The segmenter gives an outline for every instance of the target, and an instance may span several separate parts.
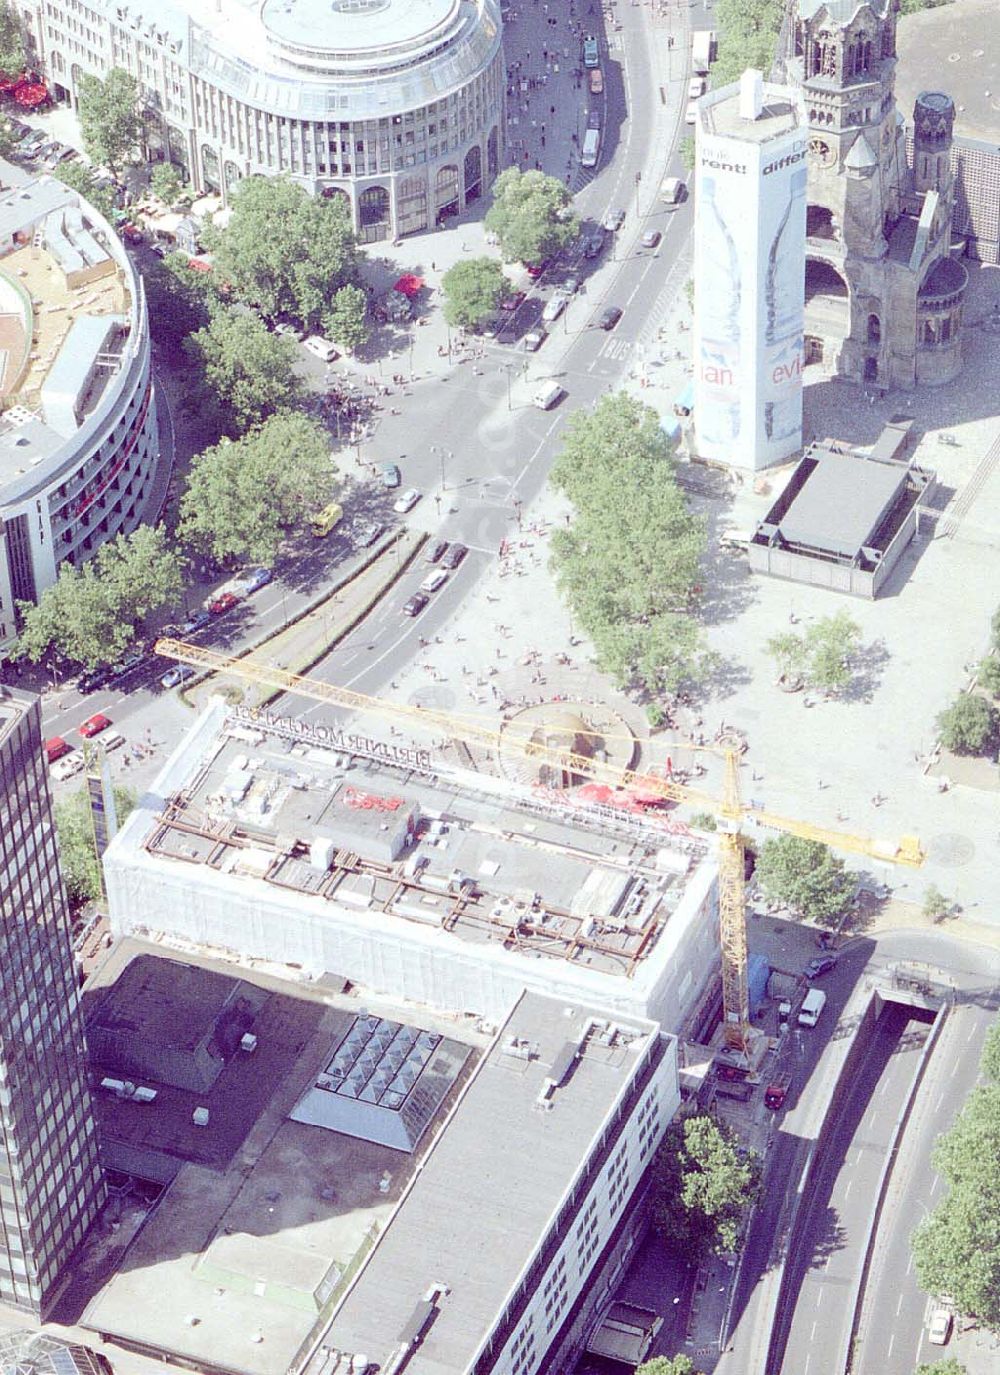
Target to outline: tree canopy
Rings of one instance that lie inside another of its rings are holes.
[[[240,183],[231,197],[232,214],[224,230],[214,226],[204,232],[206,245],[213,252],[216,272],[229,286],[232,300],[251,306],[267,319],[288,315],[309,330],[318,330],[339,288],[356,283],[361,256],[357,248],[349,212],[339,198],[314,197],[286,178],[249,177]]]
[[[861,628],[846,611],[842,610],[833,615],[819,619],[801,634],[786,632],[772,637],[766,644],[767,651],[776,659],[780,672],[788,679],[801,679],[808,687],[833,693],[847,687],[852,677],[852,659],[860,644]]]
[[[14,76],[19,75],[26,66],[26,53],[22,20],[15,7],[6,0],[0,0],[0,74]]]
[[[715,13],[717,37],[717,57],[711,68],[714,89],[739,78],[748,67],[759,69],[768,77],[776,56],[778,39],[785,8],[784,0],[718,0]]]
[[[442,279],[442,290],[444,295],[443,312],[447,323],[456,327],[472,328],[496,310],[509,285],[500,263],[495,259],[483,256],[458,262],[445,273]]]
[[[931,1159],[949,1187],[947,1196],[913,1233],[912,1248],[918,1282],[931,1295],[950,1294],[958,1310],[971,1315],[995,1332],[1000,1331],[1000,1085],[994,1077],[998,1048],[994,1034],[984,1055],[984,1068],[989,1082],[974,1089],[952,1128],[939,1139]]]
[[[983,659],[979,665],[978,676],[980,685],[994,697],[1000,697],[1000,655],[993,654]]]
[[[980,1064],[982,1074],[986,1080],[995,1085],[1000,1085],[1000,1021],[995,1021],[989,1029],[985,1038]]]
[[[208,325],[210,297],[206,294],[205,281],[214,274],[197,274],[190,271],[183,255],[173,254],[163,261],[156,261],[143,268],[143,278],[151,333],[155,341],[175,360],[188,336]]]
[[[485,218],[486,228],[498,235],[503,260],[538,264],[570,243],[578,234],[579,222],[572,208],[572,194],[561,180],[536,170],[523,171],[512,166],[503,171],[493,185],[493,203]]]
[[[551,483],[568,497],[575,510],[572,526],[554,533],[551,558],[558,582],[578,620],[593,640],[600,665],[621,683],[636,682],[652,690],[670,690],[703,677],[708,661],[692,607],[700,559],[705,547],[704,521],[690,513],[676,479],[669,444],[655,412],[624,393],[603,397],[591,413],[577,412],[567,425],[563,447],[552,468]]]
[[[62,563],[56,582],[44,590],[37,604],[19,602],[23,621],[18,646],[19,652],[36,663],[50,651],[89,668],[120,658],[130,646],[142,621],[156,610],[175,601],[182,587],[181,557],[168,546],[162,526],[140,525],[130,536],[121,535],[100,547],[94,557],[79,568]]]
[[[974,755],[984,753],[996,737],[998,725],[998,715],[995,707],[984,697],[972,694],[962,694],[937,717],[936,724],[944,747],[953,753]]]
[[[286,413],[275,416],[236,442],[225,439],[194,458],[180,506],[179,535],[220,560],[240,557],[261,564],[273,563],[288,532],[331,499],[336,479],[327,437],[321,426],[302,414]]]
[[[155,196],[168,208],[177,201],[183,188],[183,184],[179,170],[174,164],[168,161],[161,161],[154,166],[150,175],[150,186]]]
[[[190,357],[200,368],[208,403],[216,410],[219,430],[233,436],[238,436],[280,410],[291,406],[301,394],[302,382],[293,369],[296,356],[295,346],[289,339],[269,332],[261,320],[250,312],[217,305],[211,311],[208,323],[185,340],[184,346]]]
[[[143,123],[140,111],[140,92],[138,82],[124,69],[114,66],[104,80],[87,73],[81,74],[77,82],[79,122],[84,149],[92,162],[117,171],[136,151],[143,138]]]
[[[759,850],[754,877],[768,898],[786,905],[810,919],[826,926],[834,926],[845,909],[852,893],[852,880],[845,867],[844,861],[823,843],[791,835],[782,835],[766,841]]]
[[[348,284],[339,288],[334,294],[329,307],[323,317],[323,327],[327,336],[347,352],[352,352],[362,345],[372,332],[367,316],[368,298],[362,287],[352,284]]]
[[[96,853],[87,789],[81,788],[65,798],[55,802],[54,811],[61,870],[71,906],[78,907],[88,901],[97,901],[102,895],[100,862]],[[135,795],[123,787],[113,786],[117,824],[122,824],[135,805]]]
[[[635,1369],[635,1375],[695,1375],[695,1367],[692,1360],[686,1354],[680,1353],[673,1357],[657,1356],[642,1363]]]
[[[55,176],[65,184],[69,186],[93,206],[107,220],[112,224],[115,210],[114,194],[112,188],[105,184],[98,182],[92,169],[82,162],[76,161],[64,161],[55,168]]]
[[[654,1170],[653,1197],[654,1225],[670,1246],[696,1264],[709,1253],[728,1253],[736,1248],[744,1212],[752,1203],[759,1189],[761,1175],[758,1158],[752,1154],[741,1160],[732,1131],[709,1116],[694,1116],[672,1123],[657,1153]]]

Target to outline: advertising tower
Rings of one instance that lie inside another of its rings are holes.
[[[699,458],[753,471],[787,460],[801,449],[807,146],[803,108],[796,90],[764,83],[760,72],[747,71],[740,82],[710,93],[699,101],[696,131],[694,386],[695,453]]]

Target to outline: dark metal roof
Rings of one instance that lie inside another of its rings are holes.
[[[812,456],[818,460],[779,526],[781,538],[791,544],[824,551],[840,557],[851,558],[869,543],[872,534],[906,482],[907,467],[879,463],[856,454],[822,450]]]

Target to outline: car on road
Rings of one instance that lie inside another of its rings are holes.
[[[181,626],[179,631],[183,634],[191,634],[203,628],[210,623],[211,617],[207,610],[203,610],[195,613],[186,621]]]
[[[277,335],[290,338],[297,342],[301,342],[305,337],[305,332],[299,327],[288,321],[282,321],[275,324],[273,332]]]
[[[239,598],[233,591],[226,591],[213,598],[208,605],[208,610],[212,616],[219,616],[225,614],[239,604]]]
[[[660,197],[668,207],[674,207],[682,201],[686,192],[686,186],[682,179],[675,177],[668,177],[661,183]]]
[[[101,665],[81,675],[77,683],[77,690],[83,695],[87,695],[101,688],[109,681],[111,670],[108,665]]]
[[[526,298],[527,293],[522,290],[513,293],[500,302],[500,310],[507,312],[514,312],[519,308]]]
[[[928,1321],[928,1340],[931,1344],[943,1346],[947,1344],[951,1334],[953,1323],[953,1315],[951,1311],[942,1305],[936,1305],[931,1311]]]
[[[609,306],[603,310],[593,323],[595,327],[599,328],[605,331],[610,331],[614,329],[621,318],[623,313],[622,309],[616,306]]]
[[[566,296],[571,298],[579,291],[582,284],[582,278],[576,274],[571,274],[564,282],[561,290]]]
[[[23,152],[26,156],[33,157],[50,141],[47,136],[42,130],[34,129],[20,141],[18,152]]]
[[[697,102],[693,101],[689,101],[686,107],[685,114],[685,124],[689,126],[694,125],[697,119]]]
[[[107,670],[107,681],[114,682],[123,678],[142,665],[145,659],[145,655],[141,649],[134,649]]]
[[[468,548],[464,544],[455,542],[450,544],[442,560],[443,566],[453,570],[459,566],[468,552]]]
[[[592,34],[583,34],[582,41],[583,60],[585,68],[596,68],[599,64],[599,46],[598,39]]]
[[[428,544],[425,553],[425,562],[432,564],[438,563],[443,557],[449,547],[447,541],[436,541]]]
[[[166,689],[173,689],[194,676],[196,671],[192,665],[176,664],[160,677],[160,685]]]
[[[111,726],[111,719],[102,713],[96,713],[84,721],[78,728],[78,734],[85,739],[92,738]]]
[[[688,89],[688,100],[695,100],[701,97],[706,91],[707,83],[705,76],[694,76],[689,80]]]
[[[526,352],[537,352],[542,346],[548,337],[547,331],[542,326],[536,326],[525,334],[523,341],[523,347]]]
[[[545,258],[542,262],[525,264],[525,269],[529,278],[533,280],[538,280],[550,266],[550,260]]]
[[[605,239],[603,228],[587,236],[584,241],[582,250],[584,258],[590,260],[594,259],[599,256],[604,247]]]
[[[259,567],[248,570],[241,576],[241,581],[247,595],[254,593],[273,581],[273,573],[271,569],[264,567]]]
[[[358,547],[370,547],[384,532],[386,528],[385,524],[380,522],[369,522],[359,527],[355,539]]]
[[[641,247],[648,249],[654,249],[659,245],[661,238],[661,232],[654,229],[643,233],[640,240]]]
[[[145,239],[143,231],[129,221],[119,225],[118,232],[120,236],[126,244],[133,246],[141,245]]]
[[[79,157],[75,149],[64,144],[57,142],[50,150],[45,160],[45,168],[51,171],[60,164]]]
[[[401,472],[398,466],[393,463],[386,463],[381,466],[380,473],[382,483],[385,488],[392,489],[399,487],[401,484]]]
[[[324,538],[339,524],[343,517],[343,508],[338,502],[331,502],[311,518],[311,528],[314,538]]]
[[[50,774],[56,781],[65,781],[83,770],[84,764],[82,753],[73,751],[58,759],[51,765]]]
[[[402,608],[404,614],[411,617],[415,617],[426,607],[429,599],[427,595],[422,592],[417,592],[407,599]]]
[[[431,594],[437,591],[448,579],[449,574],[447,570],[442,568],[437,568],[426,576],[420,583],[420,591],[424,593]]]
[[[417,489],[411,488],[404,491],[396,500],[393,504],[394,511],[399,514],[406,514],[414,507],[421,498],[421,492]]]
[[[50,765],[70,751],[72,747],[60,735],[46,740],[44,746],[47,761]]]
[[[838,961],[835,955],[812,958],[803,971],[806,978],[810,980],[820,977],[836,967]]]
[[[546,303],[542,313],[542,320],[548,323],[552,323],[558,319],[569,303],[570,296],[563,288],[556,291]]]
[[[607,213],[602,223],[605,231],[614,233],[621,229],[626,217],[626,212],[624,208],[618,208]]]

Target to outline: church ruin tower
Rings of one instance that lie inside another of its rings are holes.
[[[806,241],[805,363],[821,362],[831,373],[883,389],[950,380],[961,366],[961,299],[967,274],[960,263],[935,275],[937,263],[949,255],[952,196],[948,149],[953,108],[934,108],[944,97],[931,94],[923,121],[928,148],[912,179],[906,160],[904,127],[894,99],[897,0],[798,0],[797,20],[791,29],[786,67],[788,79],[801,88],[809,138]],[[945,276],[949,287],[962,286],[946,339],[937,313],[934,327],[927,331],[920,299],[930,285],[937,312]]]
[[[953,197],[953,178],[951,164],[951,151],[955,113],[954,101],[942,92],[923,92],[916,98],[913,115],[914,134],[913,187],[915,192],[935,191],[950,204]]]

